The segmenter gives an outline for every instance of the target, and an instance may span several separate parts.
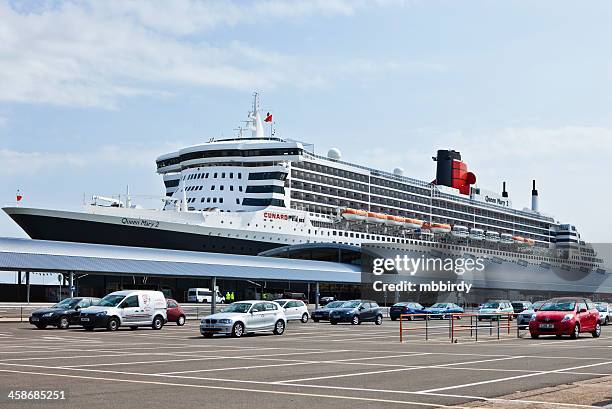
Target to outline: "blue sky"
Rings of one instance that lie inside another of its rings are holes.
[[[538,179],[541,210],[565,222],[575,223],[587,241],[608,241],[612,225],[609,214],[612,141],[612,48],[608,45],[612,34],[612,3],[592,1],[588,8],[569,1],[340,1],[164,1],[132,2],[112,1],[96,2],[0,2],[0,204],[13,202],[17,187],[25,194],[23,205],[79,209],[85,193],[121,193],[129,183],[133,194],[164,194],[162,180],[155,172],[154,157],[170,150],[221,136],[231,136],[248,111],[253,90],[261,91],[263,108],[273,112],[280,136],[312,142],[319,154],[338,146],[346,160],[387,170],[400,166],[411,176],[430,181],[435,175],[431,157],[440,147],[458,149],[484,189],[498,190],[505,179],[516,208],[529,206],[531,178]],[[0,215],[0,236],[24,236],[19,228],[4,214]]]

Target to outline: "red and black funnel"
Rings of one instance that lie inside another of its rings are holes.
[[[435,183],[438,185],[443,185],[458,189],[463,195],[470,195],[470,186],[476,183],[476,176],[467,170],[467,165],[462,161],[460,152],[452,150],[437,150],[437,156],[432,159],[437,162],[436,177]]]

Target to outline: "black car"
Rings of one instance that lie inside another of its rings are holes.
[[[312,314],[312,318],[314,322],[319,322],[320,320],[324,321],[328,321],[330,313],[333,309],[341,307],[346,301],[331,301],[324,306],[320,308],[315,310]]]
[[[349,322],[354,325],[369,321],[374,322],[378,325],[382,324],[383,315],[377,303],[373,301],[365,300],[354,300],[345,302],[340,308],[335,308],[330,312],[329,317],[330,323],[334,325],[340,322]]]
[[[518,314],[522,312],[531,308],[532,304],[531,302],[525,301],[512,301],[511,304],[513,308],[514,314]]]
[[[395,304],[391,307],[389,312],[390,318],[394,321],[398,319],[403,315],[408,314],[405,318],[410,321],[417,317],[420,319],[425,319],[426,315],[420,316],[413,316],[409,314],[426,314],[424,307],[420,304],[415,302],[400,302]]]
[[[40,309],[33,311],[29,319],[30,324],[35,325],[38,329],[43,329],[50,325],[63,329],[67,328],[71,325],[80,325],[79,314],[79,309],[95,305],[99,302],[99,298],[83,297],[77,297],[73,298],[67,298],[56,304],[48,308]]]

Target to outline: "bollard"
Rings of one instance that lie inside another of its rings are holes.
[[[23,322],[23,308],[21,305],[20,310],[20,322]]]
[[[499,341],[500,337],[500,326],[501,320],[501,316],[502,315],[498,316],[497,325],[497,338]]]
[[[399,319],[400,320],[399,325],[400,323],[400,343],[403,343],[403,328],[402,319],[403,315],[401,313]]]
[[[428,340],[428,322],[429,320],[427,316],[426,315],[425,326],[425,340]]]

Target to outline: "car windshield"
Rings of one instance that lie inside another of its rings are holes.
[[[575,308],[576,302],[572,300],[560,300],[558,301],[553,301],[545,303],[540,309],[540,311],[573,311]]]
[[[344,302],[341,306],[343,308],[354,308],[358,307],[361,303],[362,302],[356,301],[346,301],[348,302]]]
[[[493,309],[499,308],[499,303],[497,302],[488,302],[483,305],[482,308],[486,308]]]
[[[77,305],[80,300],[81,299],[67,298],[52,306],[52,308],[73,308]]]
[[[538,301],[534,303],[533,304],[531,308],[534,309],[538,309],[542,307],[542,305],[546,302],[540,301]]]
[[[223,312],[246,313],[249,310],[252,304],[248,303],[233,303],[223,310]]]
[[[334,308],[339,307],[345,303],[342,301],[333,301],[324,306],[324,308]]]
[[[111,307],[116,307],[125,297],[124,295],[110,294],[101,299],[99,303],[97,304],[98,306]]]
[[[273,300],[277,303],[282,307],[284,307],[284,305],[289,301],[285,300],[280,300],[280,299],[278,300]]]
[[[446,308],[447,306],[447,304],[443,303],[436,303],[430,308]]]
[[[603,312],[607,312],[607,310],[608,306],[604,304],[598,304],[596,307],[598,311]]]
[[[399,307],[408,306],[408,303],[400,302],[401,303],[397,303],[392,306],[394,307]]]

